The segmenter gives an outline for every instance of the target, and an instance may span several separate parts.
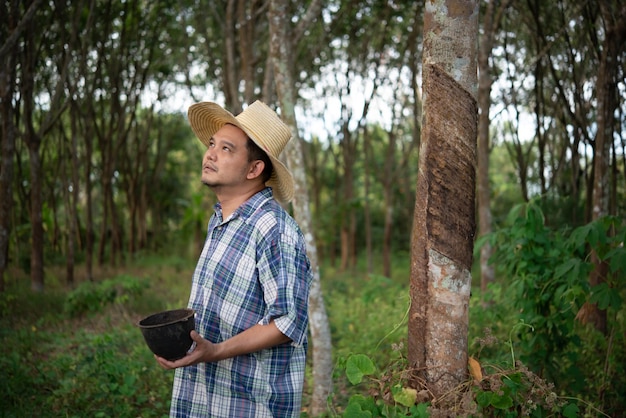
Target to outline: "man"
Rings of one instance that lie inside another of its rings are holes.
[[[174,417],[299,417],[306,358],[309,290],[312,277],[303,236],[296,223],[273,197],[285,202],[292,200],[294,188],[292,175],[277,158],[291,137],[291,131],[269,107],[257,100],[236,117],[215,103],[204,102],[190,106],[188,114],[190,124],[198,139],[207,146],[202,163],[202,182],[215,192],[218,200],[208,226],[207,238],[193,277],[189,306],[196,310],[196,330],[191,333],[195,346],[186,356],[173,362],[157,357],[157,361],[166,369],[176,369],[170,415]]]

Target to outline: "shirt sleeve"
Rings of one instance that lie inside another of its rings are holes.
[[[298,234],[281,233],[274,236],[266,244],[259,262],[259,278],[264,294],[264,299],[267,306],[266,314],[259,323],[268,325],[272,319],[278,329],[285,335],[291,339],[295,345],[301,345],[305,342],[308,324],[308,300],[311,278],[310,265],[303,240],[298,238]]]

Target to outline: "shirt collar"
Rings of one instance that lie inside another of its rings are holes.
[[[240,216],[244,219],[248,218],[261,206],[270,199],[273,199],[273,192],[271,187],[266,187],[251,197],[234,211],[229,218],[229,220]],[[222,215],[222,209],[221,204],[218,202],[213,206],[216,213],[223,222]]]

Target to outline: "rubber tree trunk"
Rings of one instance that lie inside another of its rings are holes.
[[[424,23],[423,83],[423,112],[421,144],[412,240],[411,283],[410,289],[411,301],[408,335],[408,364],[415,373],[413,383],[414,387],[425,386],[437,397],[462,383],[467,375],[467,343],[472,256],[475,231],[475,191],[477,124],[477,49],[479,0],[465,1],[430,0],[425,2]]]

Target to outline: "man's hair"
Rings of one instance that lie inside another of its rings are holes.
[[[264,169],[261,175],[263,182],[266,183],[270,178],[272,174],[273,170],[273,165],[267,153],[260,148],[255,142],[248,137],[247,144],[246,144],[248,152],[248,162],[252,162],[258,160],[264,161]]]

